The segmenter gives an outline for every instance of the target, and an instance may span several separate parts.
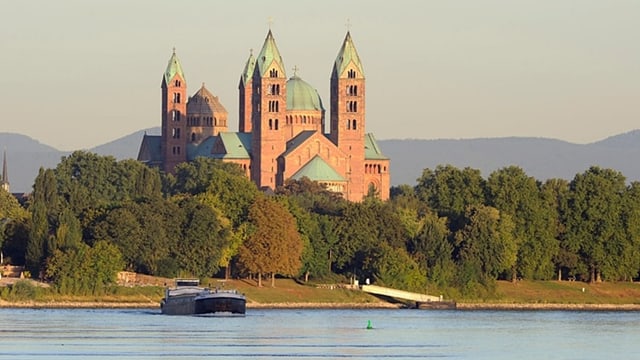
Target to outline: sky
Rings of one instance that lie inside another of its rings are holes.
[[[270,27],[290,78],[296,66],[298,75],[317,89],[326,108],[329,104],[329,82],[332,66],[348,29],[363,63],[366,80],[366,128],[379,139],[453,139],[518,136],[554,138],[576,143],[588,143],[640,128],[640,0],[407,0],[237,1],[93,0],[40,0],[20,1],[0,0],[0,70],[0,131],[23,134],[63,151],[87,149],[147,128],[160,126],[160,83],[174,46],[186,76],[189,95],[195,93],[204,82],[228,110],[230,131],[238,131],[238,82],[251,48],[257,54]]]

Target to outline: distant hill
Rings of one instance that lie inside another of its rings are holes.
[[[41,143],[27,136],[13,133],[0,133],[0,150],[7,150],[7,173],[10,184],[10,190],[13,192],[30,192],[32,188],[33,182],[38,173],[40,167],[49,168],[55,167],[59,162],[62,156],[68,154],[52,147]]]
[[[91,151],[101,155],[109,155],[113,156],[118,160],[137,158],[139,149],[144,135],[146,133],[150,135],[160,135],[161,131],[160,127],[148,128],[150,129],[141,130],[102,145],[92,148]]]
[[[459,168],[469,167],[479,169],[485,179],[492,172],[503,167],[513,165],[519,166],[529,175],[541,181],[551,178],[560,178],[571,180],[577,174],[583,172],[593,165],[620,171],[629,180],[640,180],[640,163],[635,160],[640,158],[640,129],[629,132],[586,145],[569,143],[564,141],[541,138],[500,138],[453,140],[380,140],[379,144],[384,154],[392,159],[390,167],[392,184],[414,184],[425,168],[433,169],[439,164],[450,164]]]
[[[397,140],[378,140],[383,153],[391,158],[391,177],[392,185],[406,184],[415,185],[417,179],[425,168],[433,169],[440,164],[449,164],[461,168],[468,167],[479,169],[485,179],[493,171],[509,165],[519,166],[529,175],[541,181],[551,178],[560,178],[571,180],[576,175],[595,165],[620,171],[630,181],[640,181],[640,131],[636,130],[610,137],[600,141],[584,145],[551,139],[510,137],[506,138],[418,140],[413,139]],[[55,168],[61,157],[69,154],[20,134],[0,133],[0,149],[7,148],[9,178],[12,192],[29,192],[40,167]],[[160,132],[159,126],[136,132],[89,150],[98,154],[114,156],[118,160],[136,158],[144,132],[157,136]]]

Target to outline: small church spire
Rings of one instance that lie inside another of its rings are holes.
[[[1,184],[3,189],[8,192],[9,192],[9,186],[8,175],[7,164],[6,147],[4,150],[3,163]]]

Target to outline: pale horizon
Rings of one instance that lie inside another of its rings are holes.
[[[334,60],[346,33],[349,29],[365,69],[367,129],[378,139],[459,139],[512,137],[551,138],[579,144],[591,143],[640,128],[640,108],[637,103],[640,92],[640,2],[581,0],[522,2],[490,0],[445,2],[429,1],[372,1],[276,2],[246,1],[231,2],[101,1],[62,0],[57,2],[39,1],[4,3],[0,34],[5,54],[1,64],[4,71],[0,89],[0,105],[4,110],[0,131],[21,134],[63,151],[92,148],[144,129],[160,126],[160,81],[174,46],[181,62],[190,94],[197,92],[203,82],[229,111],[229,131],[238,131],[238,81],[251,48],[258,52],[270,26],[290,78],[296,66],[298,75],[317,89],[329,114],[329,79]]]

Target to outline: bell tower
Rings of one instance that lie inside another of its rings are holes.
[[[253,55],[253,51],[251,51],[248,59],[240,79],[238,88],[239,90],[239,132],[244,133],[252,133],[252,93],[253,87],[252,80],[256,61]]]
[[[161,151],[163,158],[163,170],[168,173],[172,173],[176,165],[187,160],[186,145],[187,134],[186,129],[187,111],[186,113],[187,97],[187,86],[182,69],[174,48],[173,53],[169,61],[165,72],[163,76],[161,87],[162,91],[162,107],[161,111],[162,117]]]
[[[354,200],[362,199],[366,193],[364,182],[364,161],[365,151],[364,146],[365,124],[365,79],[362,65],[351,37],[348,31],[335,61],[331,74],[330,95],[330,138],[334,144],[348,155],[348,162],[347,175],[350,180],[346,195],[347,199]]]
[[[285,133],[286,95],[286,77],[284,65],[271,30],[269,30],[261,50],[256,59],[251,85],[252,89],[252,152],[253,156],[251,171],[251,179],[261,188],[267,187],[272,189],[276,188],[278,169],[277,157],[286,150]]]

